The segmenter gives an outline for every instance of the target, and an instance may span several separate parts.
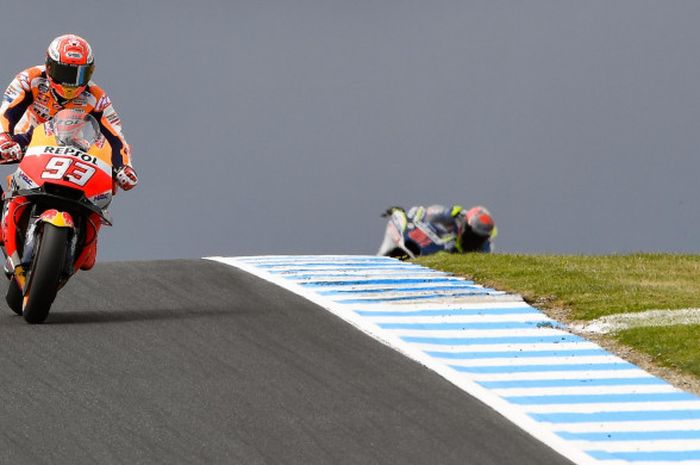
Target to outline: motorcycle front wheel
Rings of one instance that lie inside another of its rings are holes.
[[[23,298],[22,291],[14,277],[11,277],[9,282],[8,289],[6,295],[6,301],[11,310],[18,315],[22,316],[22,308]]]
[[[42,323],[47,317],[51,306],[56,296],[59,287],[60,279],[65,260],[67,245],[69,238],[69,230],[65,228],[59,228],[48,223],[44,223],[38,250],[34,258],[24,296],[24,301],[22,314],[28,323]]]

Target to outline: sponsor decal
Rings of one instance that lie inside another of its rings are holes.
[[[425,247],[429,246],[432,241],[424,232],[419,229],[413,229],[408,235],[411,239],[415,241],[420,247]]]
[[[95,106],[95,110],[99,112],[102,111],[111,105],[111,101],[109,97],[106,95],[102,95]]]
[[[40,121],[45,121],[50,118],[50,113],[49,109],[45,106],[38,102],[33,102],[35,103],[31,106],[33,111]]]
[[[47,94],[49,91],[49,87],[46,82],[42,80],[37,85],[37,87],[40,93]]]
[[[97,164],[97,158],[87,153],[75,148],[71,147],[65,147],[45,146],[44,151],[45,154],[65,155],[72,156],[79,158],[83,161],[95,164]]]
[[[20,86],[24,89],[28,89],[30,88],[30,84],[29,77],[25,72],[18,74],[16,78],[20,84]]]
[[[106,192],[101,194],[100,194],[92,198],[93,202],[99,202],[105,200],[111,199],[112,195],[111,192]]]
[[[121,122],[119,117],[115,114],[114,114],[106,117],[106,119],[111,125],[115,126],[119,126]]]
[[[30,185],[34,185],[35,183],[22,171],[17,171],[19,178],[27,184]]]
[[[60,212],[54,209],[45,211],[40,217],[40,220],[50,223],[58,227],[73,227],[74,225],[73,220],[69,213],[65,212]]]
[[[44,92],[46,93],[38,93],[36,100],[36,102],[39,102],[47,106],[51,104],[51,97],[48,92]]]
[[[20,93],[15,87],[11,85],[11,86],[7,88],[4,95],[7,97],[9,97],[12,99],[16,98]]]

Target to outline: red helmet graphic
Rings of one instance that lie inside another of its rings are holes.
[[[46,73],[51,87],[56,94],[62,98],[70,100],[81,94],[87,86],[94,70],[94,59],[91,46],[85,39],[73,34],[67,34],[55,38],[48,47],[46,59]]]
[[[481,206],[476,206],[467,211],[466,216],[466,221],[472,231],[478,235],[486,237],[490,236],[494,228],[494,221],[489,211],[485,208]]]

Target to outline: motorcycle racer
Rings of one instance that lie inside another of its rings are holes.
[[[431,230],[439,240],[442,250],[451,253],[478,252],[488,253],[492,251],[493,245],[497,232],[493,218],[489,211],[483,206],[475,206],[468,210],[459,205],[445,206],[436,204],[427,207],[421,206],[413,206],[407,211],[400,207],[391,207],[382,216],[390,216],[397,211],[405,213],[407,222],[425,230]]]
[[[85,39],[73,34],[67,34],[57,37],[52,41],[47,50],[45,65],[31,67],[19,73],[10,84],[4,94],[0,112],[0,159],[5,163],[18,161],[24,147],[28,142],[35,127],[47,121],[62,109],[69,109],[90,114],[98,121],[102,133],[106,138],[112,149],[112,162],[115,180],[123,190],[129,190],[136,186],[138,179],[135,171],[131,165],[130,148],[123,135],[120,119],[107,94],[91,80],[94,69],[94,58],[91,46]]]
[[[92,49],[86,40],[74,34],[66,34],[55,38],[48,47],[44,65],[33,66],[17,74],[5,91],[0,108],[0,163],[16,163],[21,159],[24,149],[31,139],[34,129],[51,119],[60,111],[65,109],[92,115],[98,123],[100,131],[110,146],[114,183],[127,192],[138,184],[138,177],[131,163],[131,150],[123,135],[121,121],[106,92],[91,80],[95,65]],[[96,255],[96,241],[92,242],[90,255],[83,265],[83,269],[89,269],[93,266]],[[1,242],[7,229],[7,222],[14,219],[4,215],[11,205],[5,205],[3,209],[2,232]]]

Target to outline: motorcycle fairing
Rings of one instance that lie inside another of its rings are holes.
[[[48,183],[71,188],[79,188],[85,193],[85,197],[92,200],[99,208],[106,208],[111,201],[113,188],[112,179],[111,152],[108,144],[99,145],[94,143],[87,152],[74,147],[60,146],[55,135],[47,134],[46,125],[40,125],[35,129],[31,141],[16,173],[13,180],[17,185],[19,189],[28,189]]]
[[[37,228],[42,221],[62,227],[68,227],[68,222],[73,223],[70,257],[72,263],[75,253],[77,236],[73,219],[68,220],[64,215],[69,213],[56,211],[57,215],[46,213],[20,226],[26,230],[22,251],[18,251],[18,219],[28,217],[27,206],[35,205],[44,198],[70,209],[72,205],[86,210],[86,232],[93,240],[98,228],[94,221],[111,225],[111,217],[107,209],[113,195],[113,184],[110,146],[102,141],[93,143],[87,151],[71,146],[61,145],[45,123],[35,128],[26,152],[17,169],[10,179],[11,192],[6,194],[7,210],[3,226],[5,233],[5,250],[8,257],[5,266],[5,271],[16,275],[19,284],[23,284],[24,269],[31,263]],[[79,265],[85,255],[82,250],[74,264]],[[67,263],[68,274],[72,273],[72,268]],[[60,195],[70,191],[71,196]],[[12,222],[7,221],[11,216]]]
[[[441,237],[438,233],[430,224],[419,221],[409,220],[405,212],[396,210],[398,211],[393,212],[387,224],[384,240],[379,249],[378,255],[391,256],[402,256],[412,258],[422,255],[426,255],[446,250],[448,245],[455,240],[456,236],[452,235]]]

